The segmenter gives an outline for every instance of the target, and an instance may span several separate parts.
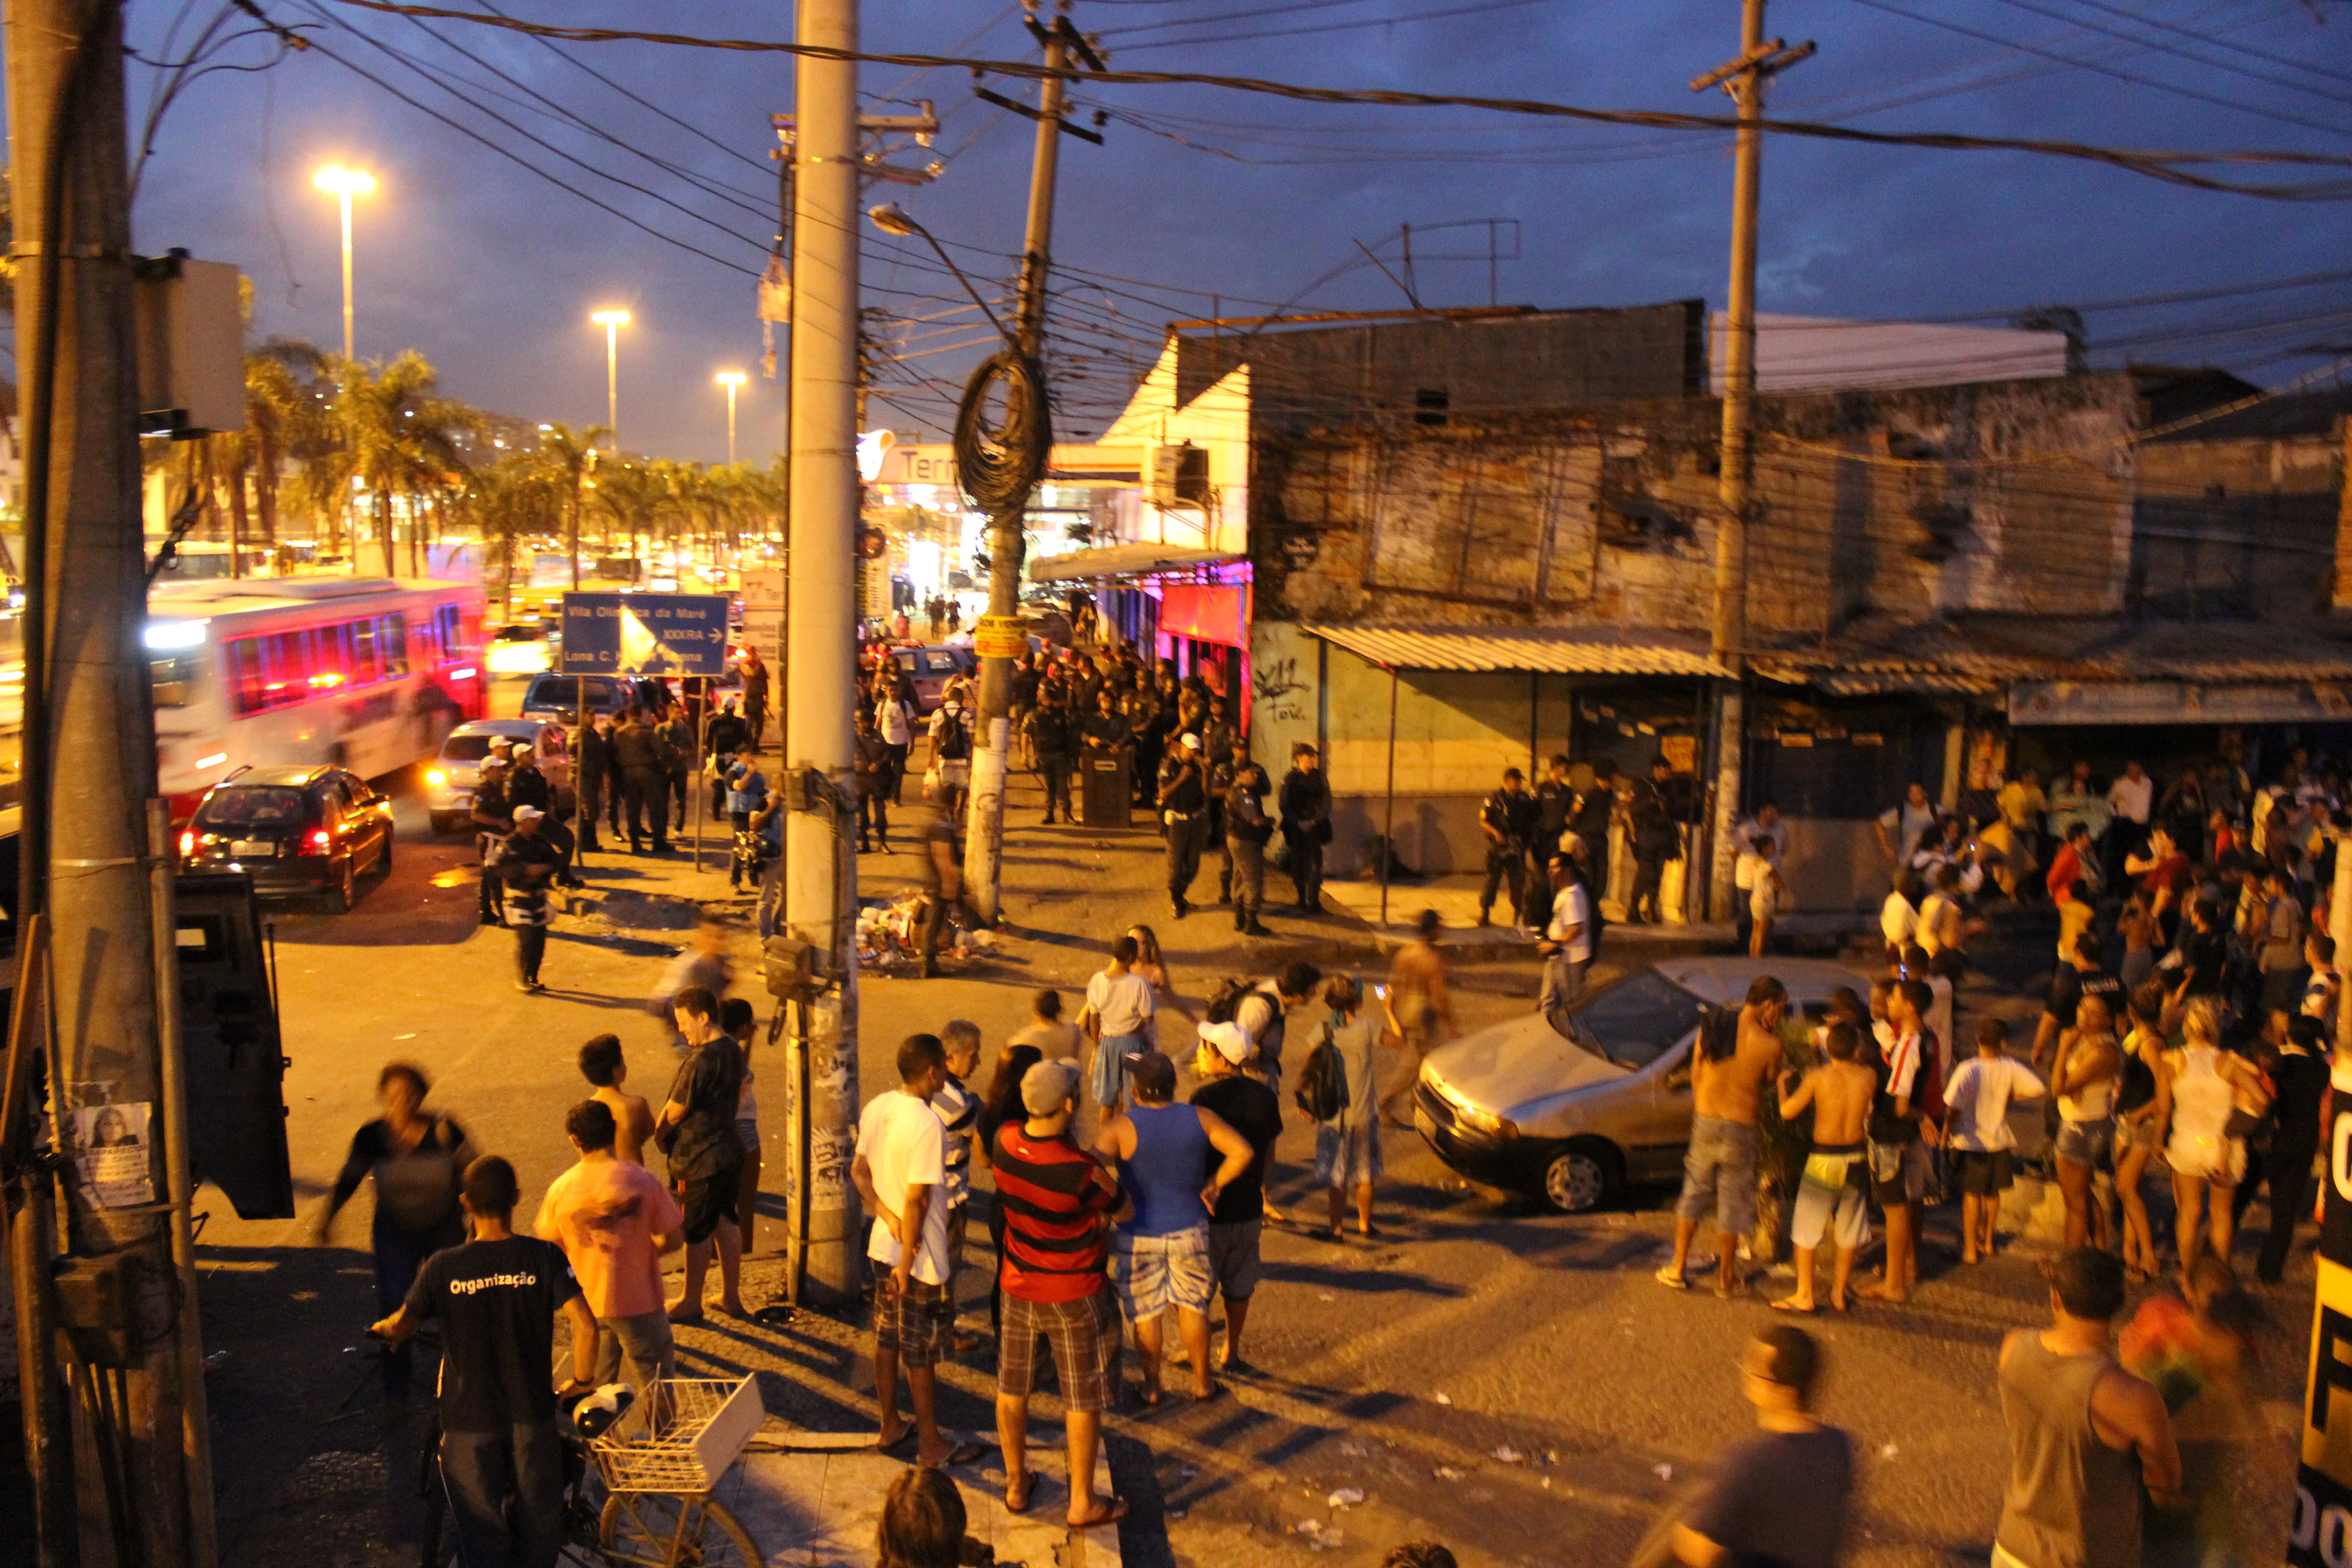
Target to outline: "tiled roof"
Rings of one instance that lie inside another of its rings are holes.
[[[1399,669],[1723,678],[1730,673],[1703,649],[1662,634],[1628,633],[1611,628],[1491,626],[1418,627],[1307,624],[1299,629],[1382,667]]]

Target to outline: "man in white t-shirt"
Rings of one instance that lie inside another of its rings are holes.
[[[1986,1018],[1978,1025],[1977,1054],[1952,1074],[1946,1089],[1948,1144],[1961,1156],[1963,1195],[1963,1262],[1972,1264],[1993,1253],[2000,1194],[2008,1183],[2011,1154],[2017,1142],[2007,1117],[2011,1103],[2041,1100],[2047,1089],[2029,1066],[2008,1056],[2006,1031],[1998,1019]]]
[[[1547,956],[1538,1009],[1548,1016],[1570,1005],[1582,991],[1591,955],[1591,911],[1589,892],[1574,868],[1573,851],[1566,847],[1578,837],[1572,833],[1563,837],[1563,853],[1550,866],[1552,892],[1551,912],[1539,950]]]
[[[936,1366],[950,1334],[953,1315],[947,1205],[938,1198],[946,1179],[946,1132],[930,1102],[948,1079],[944,1047],[937,1036],[919,1033],[903,1041],[897,1057],[902,1086],[868,1102],[861,1117],[851,1175],[861,1198],[874,1216],[867,1257],[887,1271],[875,1292],[876,1371],[880,1449],[898,1450],[910,1433],[897,1411],[898,1373],[904,1364],[915,1418],[915,1462],[929,1468],[979,1457],[980,1448],[952,1450],[939,1434],[935,1414]]]

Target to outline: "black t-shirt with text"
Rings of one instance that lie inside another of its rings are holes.
[[[554,1314],[581,1291],[561,1247],[534,1237],[512,1236],[497,1241],[474,1241],[434,1254],[423,1266],[406,1298],[405,1308],[412,1319],[437,1319],[442,1326],[441,1419],[449,1432],[504,1432],[515,1426],[551,1423],[555,1410],[551,1375]]]

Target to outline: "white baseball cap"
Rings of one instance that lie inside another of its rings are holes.
[[[1187,732],[1181,737],[1181,745],[1185,749],[1197,752],[1201,749],[1201,742],[1198,735]]]
[[[529,805],[522,805],[514,809],[513,816],[517,823],[540,820],[547,815],[541,809]]]
[[[1213,1048],[1229,1062],[1237,1065],[1245,1060],[1251,1048],[1249,1035],[1238,1024],[1231,1022],[1217,1023],[1205,1022],[1198,1026],[1198,1035],[1204,1044]]]

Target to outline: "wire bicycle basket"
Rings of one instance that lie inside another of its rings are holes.
[[[608,1490],[617,1493],[705,1494],[716,1487],[766,1417],[754,1376],[746,1376],[739,1381],[668,1379],[651,1384],[640,1406],[644,1420],[625,1420],[589,1444],[589,1452]]]

